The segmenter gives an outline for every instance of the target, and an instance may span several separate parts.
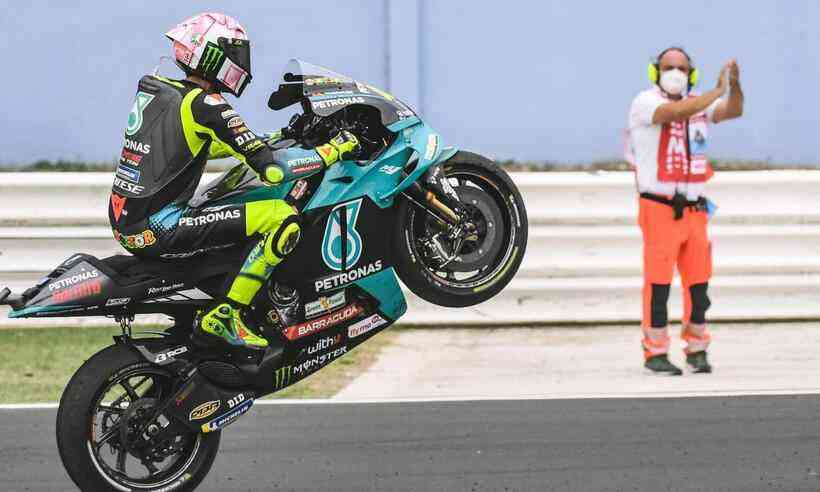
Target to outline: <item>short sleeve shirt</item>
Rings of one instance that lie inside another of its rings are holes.
[[[629,113],[628,122],[628,158],[635,168],[638,189],[639,193],[645,192],[662,195],[674,195],[676,191],[686,195],[688,200],[694,200],[703,195],[705,186],[703,182],[677,181],[663,181],[659,179],[658,159],[663,125],[652,123],[655,112],[660,105],[671,102],[658,87],[653,87],[639,93],[632,102]],[[703,121],[703,133],[707,122],[713,122],[714,111],[720,101],[716,100],[703,112],[692,117],[690,121],[699,120]]]

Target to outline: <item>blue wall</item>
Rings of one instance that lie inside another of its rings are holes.
[[[713,86],[719,66],[731,56],[739,59],[747,102],[745,118],[715,128],[712,152],[714,156],[791,162],[819,163],[815,135],[820,129],[820,31],[820,1],[755,2],[691,0],[673,14],[661,10],[658,2],[542,1],[481,2],[461,0],[363,0],[342,2],[315,0],[311,2],[233,2],[224,10],[242,21],[252,36],[254,81],[236,107],[259,130],[280,127],[291,113],[274,114],[264,105],[280,69],[290,57],[300,57],[391,89],[394,93],[420,109],[428,121],[451,143],[499,157],[574,162],[620,156],[627,109],[632,97],[645,86],[645,64],[654,53],[669,44],[684,44],[701,67],[706,88]],[[163,33],[186,16],[205,9],[223,9],[226,3],[177,0],[170,2],[19,2],[0,16],[0,45],[3,49],[4,73],[0,80],[0,163],[24,163],[43,158],[106,160],[116,157],[138,77],[152,70],[159,57],[171,51]],[[161,73],[175,75],[178,69],[166,61]]]

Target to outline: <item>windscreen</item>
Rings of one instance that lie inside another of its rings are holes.
[[[323,67],[298,59],[293,59],[288,62],[283,72],[279,89],[270,96],[269,105],[272,109],[282,109],[306,97],[314,113],[323,116],[328,116],[343,108],[356,104],[361,104],[375,107],[380,111],[382,123],[386,126],[401,120],[417,116],[413,110],[392,95],[376,87]]]

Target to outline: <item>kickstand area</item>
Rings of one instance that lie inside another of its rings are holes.
[[[119,323],[122,333],[122,336],[127,339],[131,339],[133,337],[132,328],[132,324],[135,318],[133,314],[129,315],[123,315],[115,316],[115,320]]]

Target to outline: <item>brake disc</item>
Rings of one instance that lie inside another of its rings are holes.
[[[503,245],[496,239],[504,232],[497,229],[503,226],[503,215],[501,209],[489,195],[479,188],[462,186],[456,189],[462,205],[469,213],[476,227],[477,239],[473,241],[464,241],[459,254],[447,265],[446,269],[455,272],[466,272],[478,270],[491,263]]]

